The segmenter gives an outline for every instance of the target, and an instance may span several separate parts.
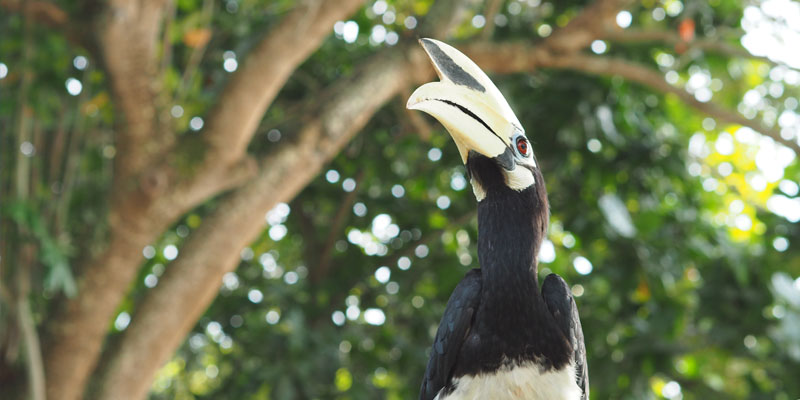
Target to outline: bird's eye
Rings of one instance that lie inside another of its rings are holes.
[[[517,149],[520,155],[525,156],[527,156],[529,151],[528,147],[528,143],[526,139],[522,137],[519,137],[516,142]]]

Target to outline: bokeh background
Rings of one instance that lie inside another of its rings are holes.
[[[800,3],[788,0],[743,1],[353,0],[144,0],[132,1],[0,0],[0,168],[2,204],[2,251],[0,261],[0,395],[4,399],[404,399],[416,397],[431,341],[450,292],[468,269],[477,267],[475,201],[455,146],[435,120],[405,110],[405,100],[417,85],[436,78],[415,38],[431,35],[461,48],[490,74],[525,126],[547,183],[552,221],[540,255],[539,274],[558,273],[570,283],[581,314],[588,353],[592,399],[797,399],[800,395],[800,209],[797,153],[800,149]]]

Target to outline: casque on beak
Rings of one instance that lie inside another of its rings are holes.
[[[524,132],[517,118],[501,93],[485,73],[468,57],[456,49],[440,41],[424,38],[419,41],[432,61],[435,69],[441,81],[424,84],[412,93],[407,103],[407,108],[426,112],[436,118],[450,133],[458,148],[464,164],[471,150],[490,158],[495,158],[503,154],[512,147],[512,139],[516,133]]]

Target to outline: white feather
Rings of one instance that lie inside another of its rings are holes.
[[[478,202],[482,201],[486,196],[486,192],[484,188],[475,179],[471,178],[470,181],[473,191],[474,194]]]
[[[434,400],[480,400],[484,399],[503,400],[576,400],[581,399],[582,393],[576,382],[575,367],[571,364],[562,370],[541,372],[540,367],[531,363],[514,368],[508,367],[489,374],[482,374],[457,378],[454,382],[455,389],[449,394],[442,396],[441,392]]]
[[[529,169],[518,165],[513,170],[509,171],[503,170],[506,176],[506,185],[517,191],[521,191],[531,186],[535,183],[533,172]]]

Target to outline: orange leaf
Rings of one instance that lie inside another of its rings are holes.
[[[193,48],[199,48],[205,46],[211,37],[211,30],[206,28],[200,28],[196,29],[193,29],[186,32],[183,37],[183,41],[186,46]]]
[[[695,36],[695,23],[693,19],[686,18],[681,21],[678,26],[678,32],[681,39],[685,42],[689,42],[693,40]]]

